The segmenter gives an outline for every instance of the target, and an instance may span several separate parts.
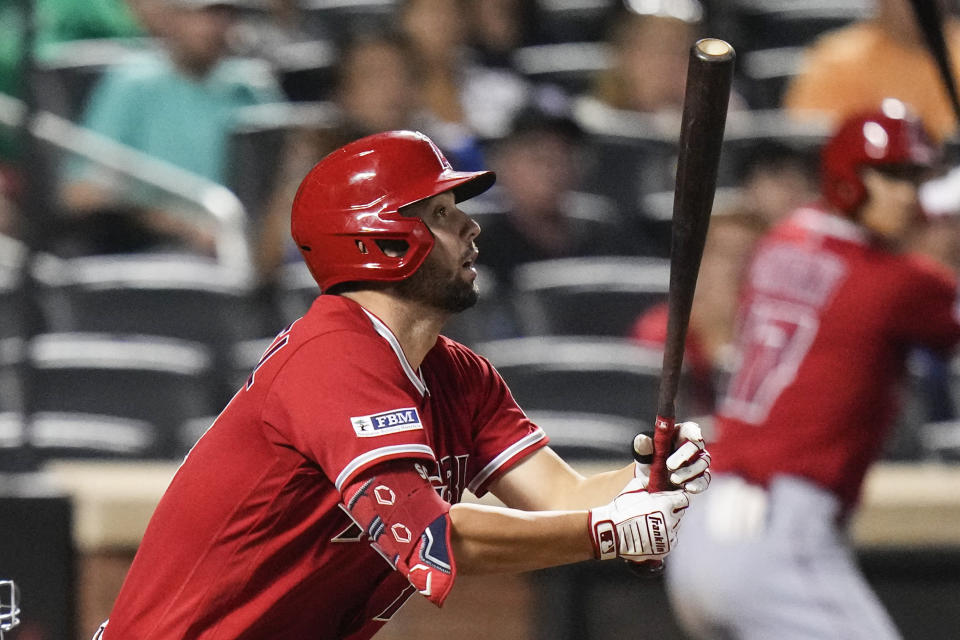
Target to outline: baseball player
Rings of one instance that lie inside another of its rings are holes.
[[[419,132],[395,131],[362,138],[328,155],[303,179],[292,208],[292,235],[322,292],[309,311],[277,336],[240,390],[186,458],[155,511],[109,619],[97,633],[102,640],[362,639],[372,637],[414,591],[441,606],[460,573],[522,571],[596,558],[659,559],[670,551],[690,493],[706,489],[709,463],[697,425],[685,423],[669,465],[677,490],[652,494],[645,492],[645,468],[636,464],[588,479],[578,475],[547,447],[547,436],[523,414],[490,362],[439,334],[445,319],[476,301],[477,224],[456,205],[492,186],[492,172],[455,172],[435,145]],[[507,506],[500,508],[459,502],[467,489],[479,496],[491,492]],[[634,446],[642,454],[651,442],[641,436]]]
[[[741,297],[736,344],[738,360],[716,414],[716,440],[711,443],[715,477],[711,491],[686,519],[679,551],[666,563],[668,592],[681,625],[697,639],[793,639],[832,638],[882,640],[900,637],[894,625],[857,568],[844,531],[869,465],[881,455],[884,437],[895,417],[896,387],[905,368],[905,356],[911,344],[945,352],[959,341],[955,274],[940,265],[897,251],[920,217],[917,186],[936,161],[937,151],[903,103],[887,100],[879,111],[852,117],[839,127],[822,151],[823,203],[798,209],[761,241],[752,261]]]

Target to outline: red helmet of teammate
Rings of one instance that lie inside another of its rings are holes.
[[[909,113],[907,107],[899,100],[885,99],[881,110],[851,117],[842,124],[823,149],[821,166],[823,191],[828,202],[843,213],[854,213],[864,202],[867,195],[860,173],[865,166],[906,165],[929,167],[936,161],[937,151],[924,129],[920,120]]]
[[[361,138],[331,153],[318,163],[302,181],[293,203],[291,225],[292,235],[321,291],[339,283],[357,281],[400,281],[413,274],[421,265],[433,246],[433,236],[422,219],[401,215],[400,208],[452,189],[457,203],[478,195],[493,185],[496,176],[490,171],[455,172],[438,147],[422,133],[409,131],[391,131]],[[388,255],[377,242],[382,240],[406,242],[407,250],[398,256]]]

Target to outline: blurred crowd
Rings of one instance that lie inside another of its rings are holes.
[[[510,314],[520,264],[560,258],[620,257],[664,260],[670,253],[670,210],[687,60],[692,43],[708,35],[731,41],[738,55],[714,214],[692,315],[688,362],[698,383],[698,411],[711,411],[716,380],[725,367],[740,281],[756,240],[792,210],[819,197],[818,152],[834,122],[891,96],[915,109],[937,141],[947,144],[943,174],[955,160],[957,123],[905,0],[855,2],[820,13],[800,1],[774,10],[755,2],[727,0],[618,0],[560,3],[543,0],[386,0],[350,3],[280,0],[38,0],[33,3],[4,3],[0,9],[0,233],[14,244],[66,260],[89,256],[178,254],[225,263],[226,234],[242,238],[239,265],[246,268],[265,336],[297,314],[280,301],[295,285],[299,259],[288,234],[290,205],[299,179],[326,153],[358,136],[390,129],[417,129],[434,139],[458,170],[495,169],[498,185],[468,208],[484,229],[478,240],[485,284],[501,307],[477,317],[463,337],[487,339],[524,335],[524,328]],[[925,190],[931,214],[918,224],[912,246],[955,268],[959,263],[957,181],[947,176]],[[663,305],[644,311],[620,334],[647,345],[662,343],[666,316]],[[960,69],[960,25],[954,7],[944,1],[946,38]],[[54,115],[54,120],[33,119],[35,137],[24,135],[23,113]]]

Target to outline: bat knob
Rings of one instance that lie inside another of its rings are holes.
[[[656,577],[663,572],[664,564],[662,560],[651,560],[638,563],[636,562],[627,561],[628,566],[633,573],[644,578]]]
[[[732,59],[736,56],[733,46],[721,39],[715,38],[705,38],[696,42],[694,49],[696,55],[703,60],[711,62],[720,62]]]

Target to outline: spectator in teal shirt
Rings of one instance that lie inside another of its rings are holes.
[[[93,131],[222,185],[227,182],[227,145],[238,108],[282,100],[282,94],[266,62],[228,57],[227,36],[236,16],[228,3],[197,0],[140,0],[151,13],[150,23],[165,46],[159,51],[145,51],[107,71],[90,96],[82,124]],[[155,193],[136,186],[88,162],[70,164],[62,193],[66,209],[81,216],[131,206],[143,214],[137,219],[146,234],[182,242],[195,249],[210,251],[215,237],[201,225],[193,224]]]

